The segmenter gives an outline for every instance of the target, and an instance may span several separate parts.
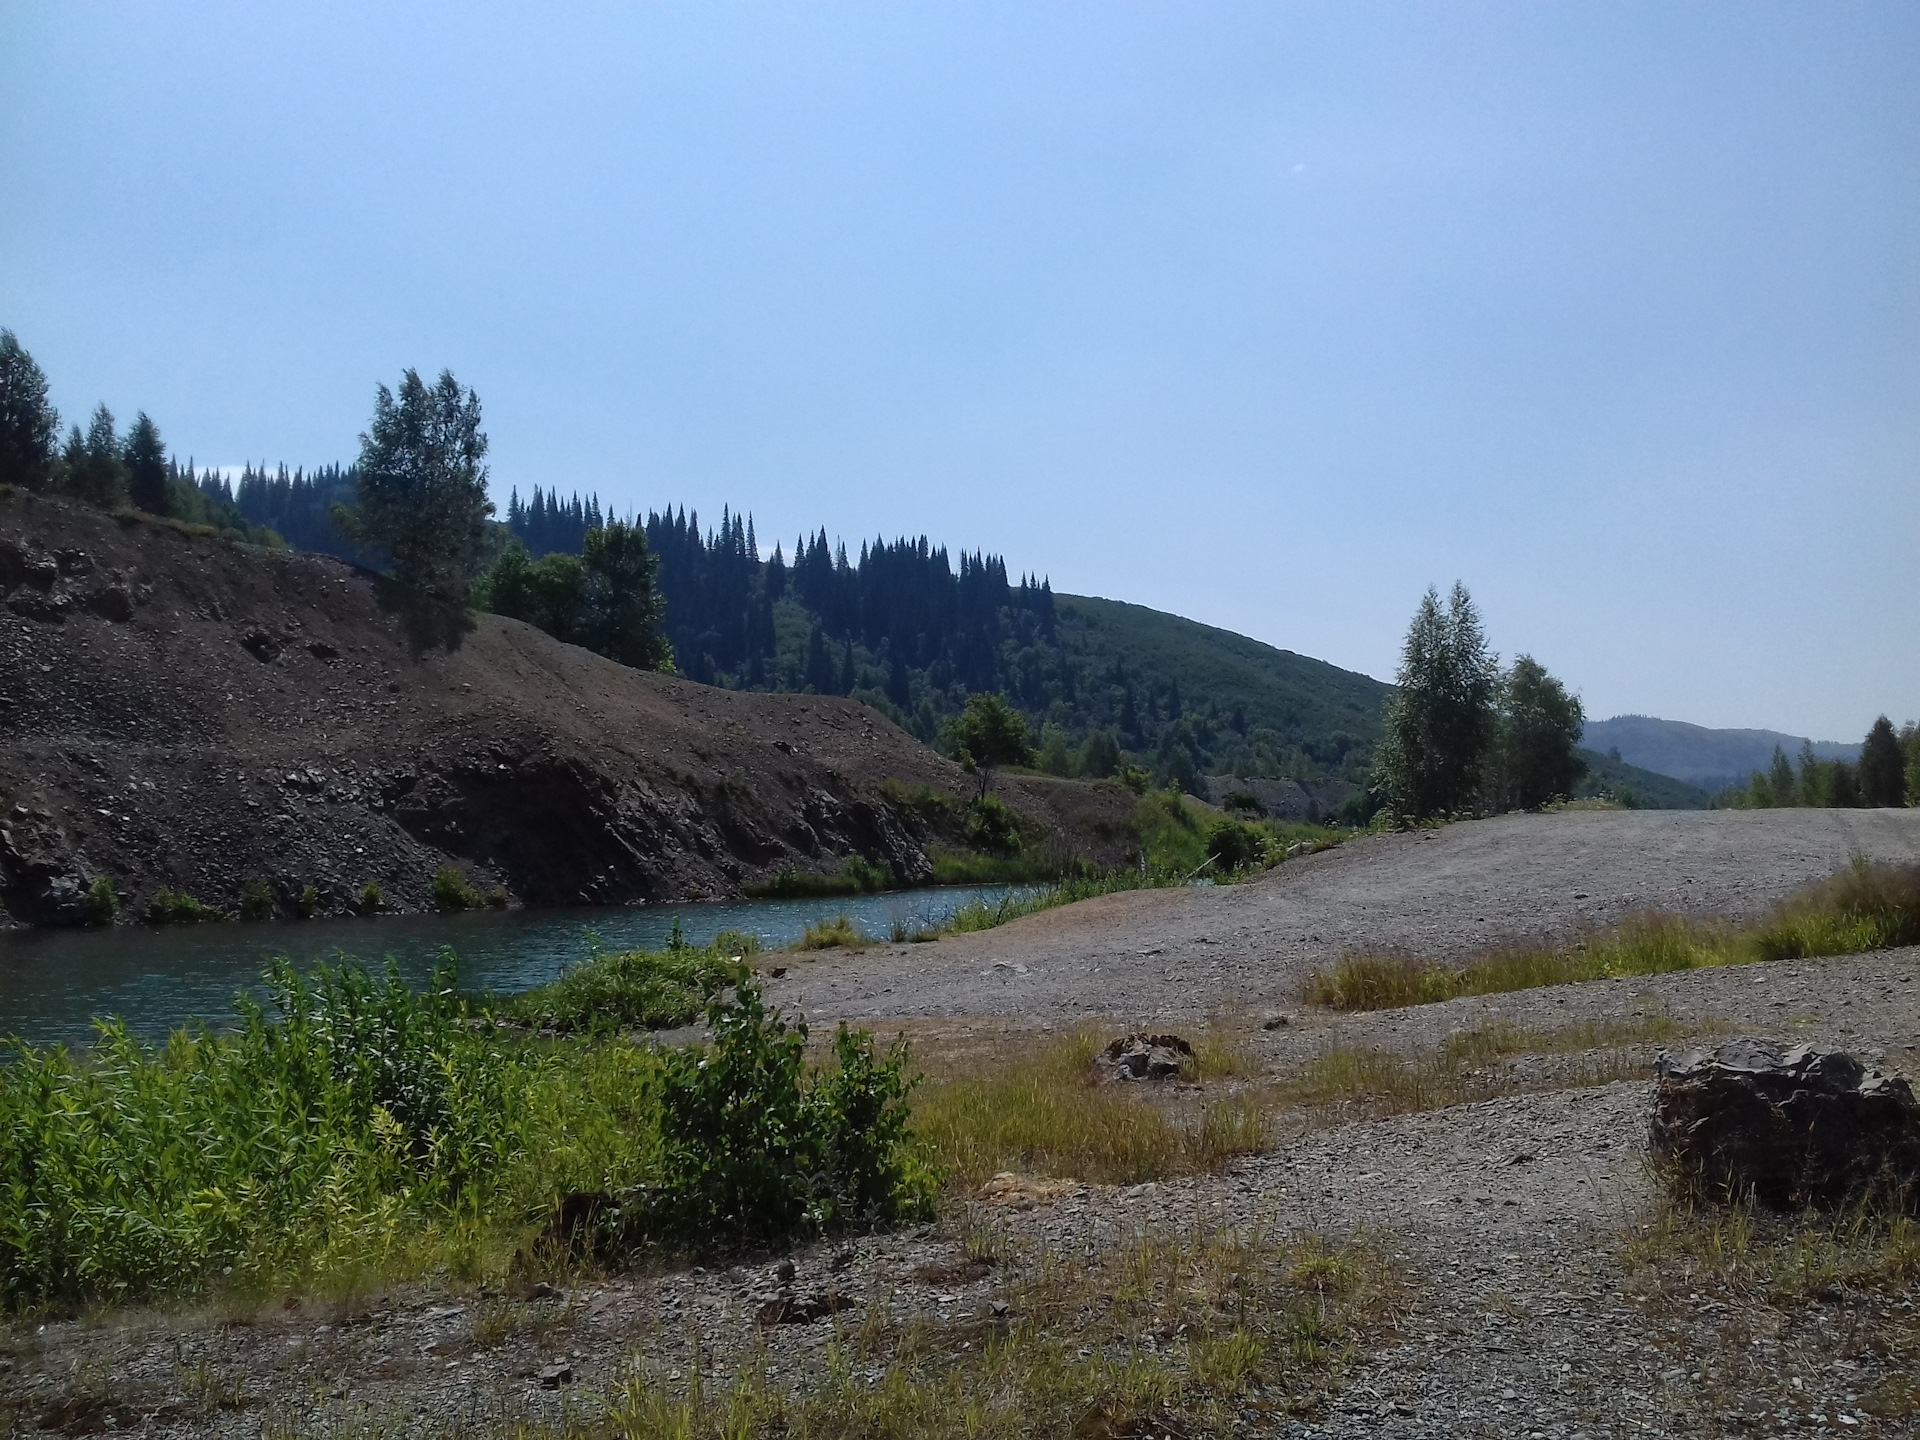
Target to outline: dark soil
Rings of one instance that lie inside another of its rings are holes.
[[[388,909],[427,909],[434,870],[454,862],[480,890],[499,885],[528,905],[647,902],[732,896],[784,866],[827,873],[857,854],[910,885],[930,878],[929,845],[958,843],[970,778],[873,711],[843,698],[731,692],[632,670],[503,617],[409,611],[375,577],[330,557],[242,546],[210,533],[9,492],[0,496],[0,924],[75,923],[93,878],[109,876],[128,919],[164,886],[232,911],[247,879],[264,876],[284,914],[314,885],[321,915],[346,913],[365,884],[378,883]],[[1107,865],[1128,859],[1133,798],[1118,787],[1009,776],[999,793],[1027,817],[1030,843]]]

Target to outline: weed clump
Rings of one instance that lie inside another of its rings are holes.
[[[219,910],[202,902],[186,891],[163,888],[155,893],[148,903],[146,917],[149,923],[158,925],[199,923],[213,921],[224,918]]]
[[[86,895],[86,920],[89,925],[111,925],[118,911],[118,896],[112,881],[109,877],[102,875],[96,877],[89,885]]]
[[[240,892],[239,914],[242,921],[257,922],[271,920],[275,913],[275,899],[268,883],[263,877],[254,877],[244,884]]]
[[[486,903],[482,895],[472,886],[463,873],[455,865],[447,864],[437,868],[431,884],[431,894],[437,909],[443,913],[454,913],[480,908]]]
[[[363,916],[370,916],[378,913],[384,907],[384,893],[378,882],[368,881],[357,894],[355,904],[356,912]]]
[[[314,918],[318,913],[321,902],[321,896],[317,886],[310,883],[302,887],[295,904],[295,913],[298,918],[304,920]]]

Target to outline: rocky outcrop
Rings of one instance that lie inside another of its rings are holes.
[[[1876,1189],[1913,1198],[1920,1187],[1920,1107],[1907,1080],[1869,1069],[1847,1054],[1757,1040],[1741,1040],[1659,1065],[1650,1140],[1653,1153],[1670,1161],[1715,1197],[1751,1197],[1774,1208],[1841,1204]]]

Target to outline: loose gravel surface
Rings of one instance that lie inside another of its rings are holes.
[[[968,1265],[967,1235],[1002,1230],[1010,1256],[1094,1254],[1141,1233],[1260,1223],[1366,1241],[1405,1275],[1404,1303],[1376,1327],[1323,1404],[1254,1433],[1350,1437],[1920,1434],[1920,1289],[1912,1283],[1831,1285],[1812,1295],[1724,1285],[1649,1243],[1668,1213],[1643,1159],[1653,1051],[1731,1032],[1809,1040],[1920,1074],[1920,950],[1749,966],[1556,988],[1364,1015],[1330,1016],[1298,1004],[1300,978],[1347,947],[1397,946],[1457,958],[1494,938],[1569,933],[1646,907],[1748,916],[1844,863],[1852,850],[1903,860],[1920,852],[1920,814],[1782,812],[1699,815],[1584,813],[1502,820],[1354,843],[1233,889],[1116,896],[976,936],[802,964],[775,991],[819,1022],[847,1015],[909,1030],[951,1062],[1079,1022],[1221,1027],[1256,1059],[1252,1071],[1209,1087],[1279,1085],[1336,1046],[1430,1057],[1449,1036],[1496,1026],[1535,1038],[1486,1077],[1494,1098],[1411,1114],[1284,1111],[1274,1148],[1219,1173],[1133,1187],[1079,1186],[1019,1209],[979,1204],[931,1229],[798,1249],[785,1282],[772,1255],[731,1270],[611,1276],[551,1295],[426,1286],[333,1307],[305,1301],[242,1315],[124,1313],[15,1332],[0,1363],[0,1416],[25,1433],[273,1434],[456,1433],[590,1414],[630,1374],[682,1381],[697,1347],[718,1371],[757,1355],[776,1386],[817,1373],[836,1329],[870,1315],[991,1326],[1023,1263]],[[781,1292],[849,1307],[804,1323],[756,1325],[761,1307]]]
[[[1445,961],[1508,941],[1566,937],[1647,910],[1745,918],[1759,913],[1791,891],[1836,872],[1857,852],[1881,860],[1920,861],[1920,810],[1727,812],[1584,811],[1503,817],[1408,834],[1372,836],[1289,862],[1242,886],[1119,893],[932,945],[885,946],[853,956],[829,952],[797,961],[769,993],[780,1003],[824,1019],[916,1016],[1111,1017],[1147,1025],[1200,1020],[1228,1006],[1291,1006],[1306,976],[1350,949],[1405,950]]]

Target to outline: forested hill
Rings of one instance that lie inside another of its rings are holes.
[[[1055,594],[1045,577],[1012,576],[1003,557],[982,553],[953,554],[925,538],[863,541],[854,553],[822,531],[764,552],[751,520],[724,510],[719,523],[703,531],[696,514],[649,513],[643,525],[659,564],[667,631],[679,670],[693,679],[733,688],[800,690],[858,696],[930,741],[971,690],[1003,692],[1037,723],[1044,767],[1063,773],[1111,774],[1121,763],[1137,763],[1158,779],[1194,787],[1200,774],[1220,771],[1291,778],[1361,777],[1370,758],[1386,687],[1369,678],[1145,607]],[[531,500],[510,499],[505,522],[533,554],[578,550],[588,529],[604,517],[597,498],[563,500],[537,490]]]

